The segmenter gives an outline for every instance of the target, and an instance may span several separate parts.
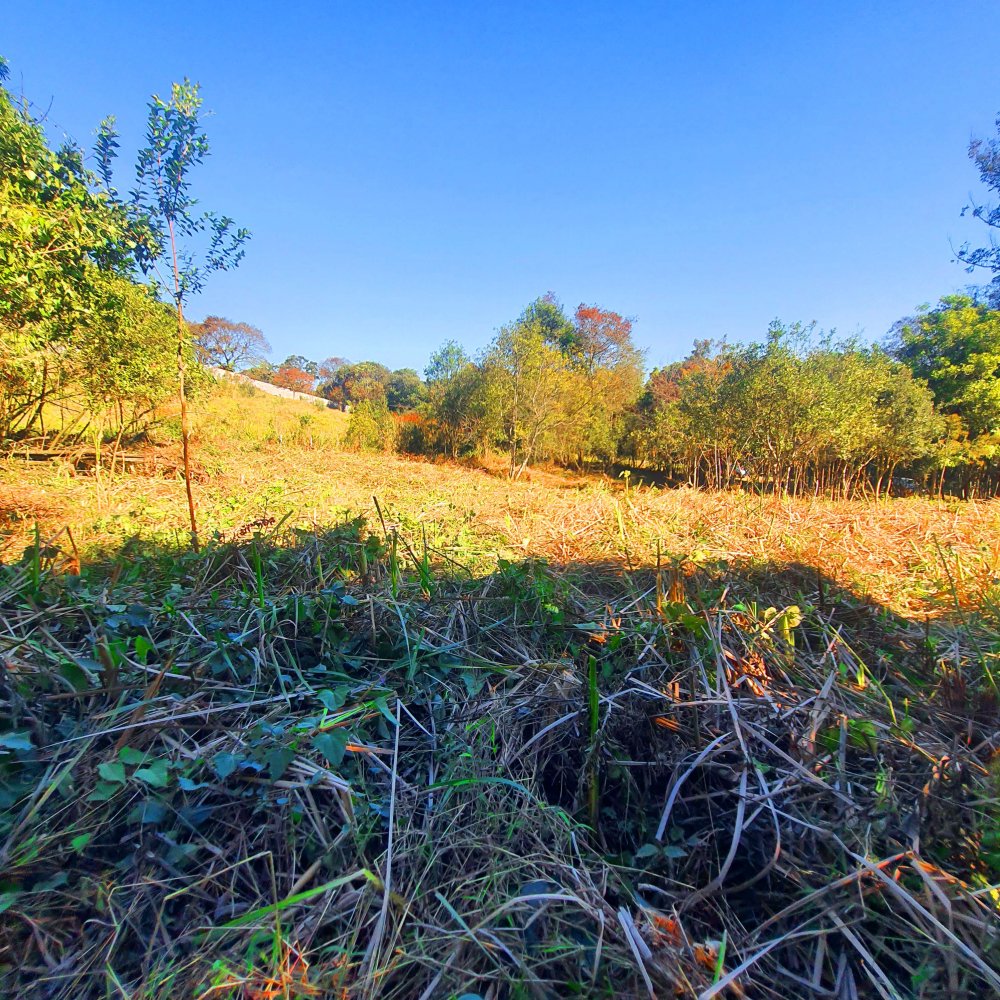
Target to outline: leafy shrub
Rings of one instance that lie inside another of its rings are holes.
[[[392,450],[396,439],[396,425],[383,396],[359,402],[352,412],[344,441],[345,448],[349,450],[387,452]]]

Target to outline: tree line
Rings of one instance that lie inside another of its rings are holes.
[[[630,320],[613,311],[582,303],[571,316],[551,293],[532,302],[517,319],[499,329],[489,346],[475,359],[453,340],[433,353],[421,379],[413,369],[393,371],[373,360],[351,363],[337,357],[319,363],[294,355],[281,366],[249,366],[246,373],[324,396],[332,405],[352,411],[347,446],[460,459],[489,452],[502,454],[509,476],[517,479],[532,462],[551,462],[576,468],[625,466],[657,473],[668,481],[718,489],[739,484],[777,491],[852,496],[916,488],[971,496],[1000,492],[1000,317],[991,288],[947,297],[896,324],[880,345],[838,339],[811,326],[772,324],[760,342],[738,345],[697,341],[685,359],[646,374]],[[282,375],[304,371],[306,380],[292,384]]]
[[[0,440],[70,437],[117,441],[145,427],[168,396],[178,394],[185,428],[187,392],[211,381],[205,369],[213,365],[318,395],[351,414],[347,446],[458,458],[489,452],[501,454],[508,474],[517,479],[531,463],[552,462],[577,468],[625,466],[655,472],[668,480],[721,489],[739,484],[794,493],[877,494],[909,482],[970,497],[1000,492],[1000,258],[995,245],[959,248],[957,260],[995,275],[992,285],[944,298],[897,323],[880,345],[838,339],[808,326],[773,323],[759,342],[741,345],[696,341],[687,358],[647,373],[630,318],[596,305],[582,304],[570,315],[552,294],[534,300],[474,358],[454,340],[435,351],[423,373],[334,356],[318,362],[295,354],[275,365],[265,359],[271,348],[259,328],[215,315],[191,324],[183,313],[210,273],[238,265],[248,234],[226,217],[195,211],[188,173],[208,154],[198,87],[185,81],[149,103],[146,142],[136,161],[134,190],[122,196],[113,185],[112,167],[118,144],[113,118],[102,122],[90,157],[74,144],[51,148],[37,115],[3,86],[7,65],[0,59]],[[973,141],[969,152],[988,191],[1000,193],[1000,119],[997,139]],[[1000,207],[974,203],[967,208],[991,230],[1000,227]]]

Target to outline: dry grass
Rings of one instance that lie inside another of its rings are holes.
[[[658,545],[667,558],[742,565],[796,563],[813,566],[830,579],[900,613],[935,613],[943,607],[975,606],[1000,576],[1000,502],[957,503],[914,497],[875,504],[640,487],[627,490],[615,480],[536,471],[531,481],[513,483],[477,469],[392,456],[343,453],[331,448],[346,426],[346,415],[271,397],[246,397],[230,388],[203,404],[195,425],[197,501],[204,532],[226,534],[263,517],[288,518],[302,526],[324,525],[346,510],[374,517],[373,495],[379,497],[405,530],[427,531],[435,549],[490,568],[497,553],[509,558],[539,556],[555,562],[618,560],[635,566],[653,563]],[[152,449],[151,476],[82,477],[69,468],[12,459],[0,464],[0,554],[18,555],[33,538],[36,520],[45,538],[68,526],[82,551],[114,548],[135,535],[164,541],[184,538],[185,510],[175,445],[167,443]]]

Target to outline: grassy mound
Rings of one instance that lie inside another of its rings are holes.
[[[351,518],[324,532],[259,521],[195,554],[147,541],[77,569],[58,549],[33,544],[22,561],[0,568],[0,977],[4,997],[412,997],[689,996],[694,997],[959,996],[1000,991],[1000,926],[996,670],[1000,641],[992,611],[964,606],[955,620],[909,619],[854,595],[810,564],[676,559],[633,570],[609,560],[502,559],[488,572],[383,521],[373,533]]]

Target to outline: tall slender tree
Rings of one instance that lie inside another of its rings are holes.
[[[156,274],[158,287],[174,302],[177,318],[177,367],[184,469],[192,545],[198,547],[198,530],[192,484],[188,409],[185,388],[185,363],[190,333],[183,314],[190,297],[202,290],[209,272],[233,269],[243,258],[250,231],[237,227],[231,218],[197,210],[198,200],[192,196],[190,174],[209,155],[209,140],[201,125],[202,103],[199,86],[186,78],[182,83],[173,83],[168,100],[154,95],[148,105],[145,145],[137,154],[136,183],[129,200],[130,207],[153,235],[136,255],[143,272]],[[102,175],[110,187],[110,164],[118,142],[112,119],[103,123],[98,136],[97,151]],[[156,268],[165,259],[169,268],[166,281]]]

